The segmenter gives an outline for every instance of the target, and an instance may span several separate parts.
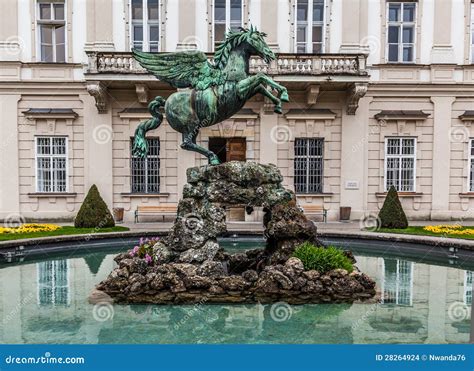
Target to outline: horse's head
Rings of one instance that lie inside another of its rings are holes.
[[[241,28],[240,32],[242,35],[242,43],[244,48],[247,47],[250,55],[257,55],[264,59],[267,63],[275,59],[275,55],[268,45],[265,40],[266,33],[261,32],[252,26],[248,29]]]
[[[265,41],[266,34],[257,30],[251,25],[249,29],[241,28],[237,31],[229,31],[226,35],[226,39],[217,49],[215,55],[215,61],[217,65],[223,68],[227,62],[228,57],[231,50],[240,49],[246,52],[248,56],[256,55],[261,57],[267,63],[275,59],[275,55],[268,45]]]

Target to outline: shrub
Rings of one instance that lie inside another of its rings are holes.
[[[92,185],[75,219],[75,223],[74,224],[76,228],[107,228],[116,226],[114,220],[106,204],[100,195],[96,185]]]
[[[325,273],[331,270],[340,268],[352,273],[353,267],[351,260],[345,255],[343,251],[335,247],[317,247],[309,242],[305,242],[297,247],[292,255],[301,260],[306,271],[307,270],[315,270],[321,273]]]
[[[380,211],[378,216],[380,221],[381,228],[400,229],[404,229],[408,227],[408,222],[402,206],[399,199],[398,194],[394,186],[392,185],[388,192],[381,210]]]

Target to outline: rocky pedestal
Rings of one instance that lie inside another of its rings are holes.
[[[292,257],[295,247],[306,240],[316,245],[322,245],[317,238],[315,224],[309,221],[297,206],[294,193],[282,187],[282,177],[276,166],[245,162],[230,162],[220,165],[189,168],[187,172],[187,182],[183,191],[183,199],[179,202],[176,220],[168,236],[154,246],[151,259],[145,259],[125,253],[116,257],[117,267],[97,288],[119,302],[161,303],[226,302],[271,302],[283,300],[289,303],[349,302],[375,296],[375,283],[367,276],[358,272],[349,273],[343,270],[336,270],[322,274],[316,271],[305,271],[300,259]],[[254,207],[262,207],[265,213],[264,224],[267,243],[265,249],[258,249],[230,255],[220,247],[216,237],[226,232],[226,208],[230,206],[244,206],[248,212],[252,212]]]

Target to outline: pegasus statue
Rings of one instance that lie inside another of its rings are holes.
[[[217,124],[229,118],[239,111],[250,98],[259,93],[268,98],[274,105],[274,112],[282,114],[281,102],[289,102],[288,90],[263,73],[249,74],[249,61],[251,56],[259,56],[267,63],[276,58],[264,39],[267,35],[251,26],[249,29],[241,28],[237,31],[229,31],[226,35],[225,41],[217,48],[212,63],[202,51],[193,51],[170,53],[150,53],[133,50],[133,55],[140,65],[159,79],[168,83],[179,90],[169,96],[166,100],[160,96],[151,101],[148,108],[153,118],[139,124],[135,133],[133,148],[133,154],[144,158],[149,150],[145,132],[158,128],[163,120],[163,114],[159,111],[163,107],[168,122],[173,129],[182,134],[181,148],[199,153],[207,157],[210,165],[220,164],[217,154],[195,143],[200,129]],[[277,96],[273,95],[273,90],[277,92]]]

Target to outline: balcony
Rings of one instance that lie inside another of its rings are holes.
[[[250,73],[262,72],[274,76],[313,76],[334,75],[367,76],[366,65],[366,55],[362,54],[324,54],[320,55],[288,54],[278,54],[275,60],[268,64],[258,57],[252,57],[250,63]],[[130,52],[101,52],[87,51],[88,63],[86,74],[90,75],[101,74],[130,74],[134,75],[147,74],[147,72],[135,61]],[[207,58],[212,62],[213,55],[209,53]]]
[[[268,64],[258,57],[252,57],[250,61],[250,74],[261,72],[270,75],[275,81],[282,82],[290,90],[304,91],[306,98],[306,104],[311,105],[316,103],[321,90],[339,90],[348,92],[347,114],[355,114],[359,99],[366,94],[369,79],[365,54],[277,54],[277,58]],[[107,90],[116,87],[122,88],[126,86],[134,87],[136,91],[138,102],[145,104],[150,100],[148,92],[152,89],[170,89],[169,85],[159,81],[139,65],[130,52],[109,52],[87,51],[88,61],[85,71],[88,92],[96,99],[96,105],[99,111],[103,113],[107,112]],[[207,53],[208,59],[212,63],[213,54]]]

